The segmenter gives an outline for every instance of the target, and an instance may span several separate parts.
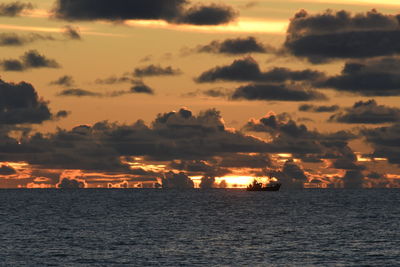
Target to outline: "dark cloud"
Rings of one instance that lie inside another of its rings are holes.
[[[201,182],[200,185],[199,185],[201,189],[209,189],[215,187],[215,177],[209,176],[204,176],[201,178]]]
[[[250,36],[245,38],[241,38],[227,39],[223,41],[215,40],[208,44],[199,46],[195,49],[197,53],[198,52],[222,54],[232,55],[252,53],[266,53],[273,52],[274,48],[270,46],[265,45],[258,41],[255,37]]]
[[[356,157],[348,145],[348,142],[356,137],[356,136],[348,132],[342,131],[330,133],[320,133],[316,130],[312,131],[308,129],[306,125],[297,123],[286,114],[269,114],[264,117],[257,120],[252,118],[243,128],[244,131],[256,132],[261,133],[266,133],[272,140],[269,144],[269,152],[282,153],[293,153],[295,157],[303,159],[306,161],[319,161],[322,159],[330,159],[345,158],[352,161],[356,161]]]
[[[364,176],[361,171],[357,170],[348,170],[350,171],[346,171],[346,173],[343,178],[344,186],[345,188],[352,189],[358,189],[362,188],[364,179]]]
[[[0,175],[11,175],[16,174],[16,170],[12,167],[8,165],[1,165],[0,168]]]
[[[81,36],[78,27],[76,27],[69,25],[67,25],[63,27],[64,35],[68,38],[74,40],[81,40]]]
[[[94,92],[82,89],[77,88],[75,89],[66,89],[58,93],[58,96],[68,96],[85,97],[87,96],[92,97],[97,97],[104,96],[100,93]]]
[[[115,76],[111,76],[103,79],[96,79],[95,82],[97,84],[105,84],[109,85],[114,84],[125,83],[132,82],[132,77],[131,79],[128,75],[124,75],[119,77]]]
[[[382,127],[371,129],[365,129],[361,131],[362,135],[366,137],[367,142],[373,146],[374,150],[373,156],[380,158],[388,158],[389,162],[395,164],[400,164],[400,124],[397,123],[387,127]]]
[[[285,68],[278,68],[276,67],[265,72],[262,72],[257,62],[251,57],[247,57],[242,59],[236,60],[230,65],[222,66],[218,66],[202,73],[195,81],[199,82],[232,81],[241,81],[264,82],[273,82],[296,81],[312,81],[321,79],[324,75],[322,72],[310,70],[295,71]]]
[[[338,58],[362,58],[398,54],[400,51],[399,41],[400,42],[399,15],[387,15],[374,10],[364,13],[352,14],[346,10],[336,11],[328,10],[323,13],[317,14],[309,14],[304,10],[300,10],[291,20],[287,32],[285,47],[289,52],[297,56],[308,58],[311,62],[318,63],[331,59]]]
[[[186,0],[158,0],[136,1],[130,1],[118,0],[111,3],[106,0],[95,1],[89,0],[58,0],[54,11],[56,17],[68,20],[107,20],[116,21],[134,19],[155,20],[159,19],[167,21],[170,23],[182,23],[198,25],[215,25],[227,23],[235,19],[237,14],[231,7],[223,5],[212,4],[208,5],[199,5],[189,6],[190,2]]]
[[[227,130],[218,111],[214,110],[204,111],[197,115],[193,115],[189,109],[182,109],[177,112],[170,112],[158,115],[150,126],[145,125],[143,121],[139,121],[131,125],[123,125],[104,121],[91,125],[81,125],[69,130],[58,129],[55,133],[44,134],[38,133],[27,136],[19,141],[13,139],[6,135],[0,139],[0,158],[9,161],[25,161],[36,168],[47,169],[73,169],[130,174],[134,172],[121,158],[133,158],[129,161],[135,161],[135,157],[144,157],[146,161],[159,161],[168,162],[177,160],[186,162],[182,168],[187,169],[189,173],[197,172],[201,175],[216,175],[228,173],[225,169],[212,162],[201,165],[199,161],[221,156],[232,153],[250,153],[265,152],[269,149],[268,144],[261,140],[232,130]],[[176,165],[172,168],[179,169]]]
[[[63,178],[61,182],[58,184],[58,188],[65,189],[76,189],[85,188],[85,183],[81,181],[79,181],[75,179]]]
[[[213,88],[205,90],[198,90],[182,94],[183,97],[190,97],[203,96],[215,98],[228,97],[232,94],[232,91],[224,88],[218,87],[217,88]]]
[[[272,161],[267,153],[257,153],[255,154],[228,154],[221,157],[221,161],[219,164],[220,167],[231,168],[264,168],[268,167],[272,165]]]
[[[27,10],[31,10],[33,9],[33,5],[30,3],[24,3],[16,1],[15,2],[5,3],[0,3],[0,16],[5,16],[12,17],[19,16],[23,11]]]
[[[231,98],[235,100],[243,99],[250,100],[259,100],[282,101],[304,101],[321,100],[325,100],[328,98],[323,94],[314,90],[304,89],[297,87],[291,87],[287,85],[283,84],[251,84],[243,86],[237,88],[232,95]]]
[[[193,182],[185,173],[181,172],[179,173],[169,172],[164,175],[166,176],[162,178],[162,187],[165,189],[187,189],[194,188],[194,184]]]
[[[236,19],[238,13],[231,7],[226,5],[220,4],[212,4],[208,5],[199,4],[190,7],[184,11],[182,15],[175,20],[179,23],[198,25],[215,25],[226,24]]]
[[[300,105],[298,109],[299,111],[310,112],[320,113],[327,112],[334,112],[338,110],[339,110],[340,107],[337,105],[326,106],[324,105],[319,106],[311,104],[302,104],[304,105]]]
[[[39,68],[59,68],[60,66],[55,60],[46,58],[45,56],[40,54],[35,50],[31,50],[26,52],[20,58],[20,60],[15,59],[11,59],[1,60],[0,63],[4,71],[22,71],[30,69]]]
[[[25,66],[24,65],[21,61],[14,59],[5,59],[7,60],[2,60],[0,61],[0,65],[3,69],[5,71],[23,71],[25,70]]]
[[[137,77],[157,76],[165,76],[178,75],[182,72],[178,69],[174,69],[170,66],[164,67],[162,67],[158,65],[150,65],[140,68],[135,68],[133,74]]]
[[[34,123],[40,123],[46,120],[51,120],[52,115],[48,107],[48,103],[40,99],[35,89],[31,84],[23,82],[16,84],[12,83],[8,83],[0,79],[0,124],[9,124]]]
[[[334,160],[333,164],[331,167],[338,169],[349,170],[361,170],[365,169],[365,167],[361,165],[356,164],[355,159],[351,158],[352,159],[344,158],[340,158],[335,160]]]
[[[26,35],[19,35],[15,33],[0,33],[0,46],[21,46],[40,40],[52,40],[50,41],[56,40],[50,35],[44,35],[33,33]]]
[[[400,121],[400,109],[393,107],[389,107],[382,105],[378,105],[375,100],[369,100],[364,102],[362,101],[357,102],[350,108],[344,109],[346,110],[335,114],[330,117],[329,121],[339,122],[344,123],[355,123],[370,124],[391,123]]]
[[[55,116],[57,118],[65,118],[69,116],[71,112],[63,110],[59,111],[58,111]]]
[[[150,95],[154,94],[154,90],[150,87],[143,83],[139,84],[137,84],[131,87],[130,93],[139,93],[150,94]]]
[[[62,76],[56,80],[50,82],[49,84],[52,85],[57,85],[69,87],[73,86],[75,83],[75,82],[72,76],[68,75],[63,75],[65,76]]]
[[[315,83],[317,87],[330,88],[340,91],[344,91],[367,96],[396,96],[400,95],[400,59],[389,57],[385,57],[385,58],[365,60],[361,61],[347,62],[344,67],[341,74],[335,76],[329,77],[324,81]]]

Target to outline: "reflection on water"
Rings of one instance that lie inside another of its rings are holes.
[[[400,263],[398,222],[400,218],[400,191],[395,189],[373,190],[307,190],[295,192],[252,192],[218,189],[206,191],[195,190],[177,191],[143,189],[129,190],[0,190],[1,239],[0,246],[0,265],[59,265],[68,266],[91,265],[110,266],[124,264],[141,266],[158,265],[163,266],[224,265],[228,266],[299,265],[349,265],[360,266],[371,265],[394,266]]]

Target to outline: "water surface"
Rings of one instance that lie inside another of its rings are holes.
[[[0,265],[83,266],[245,266],[400,266],[400,236],[399,232],[400,210],[400,190],[392,189],[360,190],[308,190],[288,192],[251,192],[219,189],[206,191],[194,190],[183,191],[142,189],[123,190],[0,190],[0,237]]]

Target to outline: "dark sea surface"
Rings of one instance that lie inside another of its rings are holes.
[[[400,266],[400,190],[393,189],[355,190],[314,190],[271,192],[251,192],[219,189],[206,191],[194,190],[182,191],[142,189],[127,190],[0,190],[0,266],[221,266]]]

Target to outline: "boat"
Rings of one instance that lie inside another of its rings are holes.
[[[279,191],[280,187],[281,187],[281,183],[275,182],[271,182],[265,185],[264,187],[262,183],[260,183],[255,179],[252,184],[248,185],[246,189],[248,191]]]

